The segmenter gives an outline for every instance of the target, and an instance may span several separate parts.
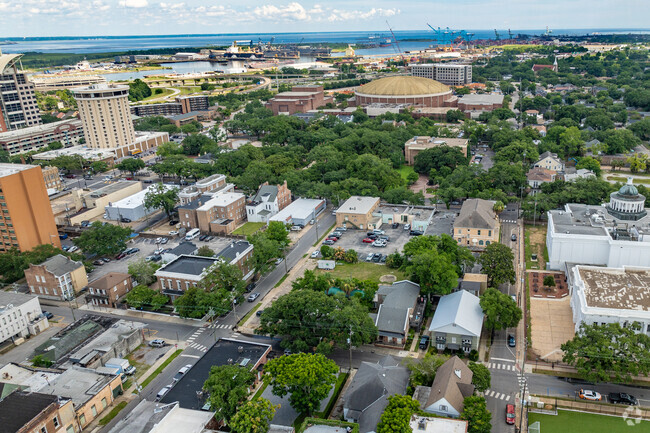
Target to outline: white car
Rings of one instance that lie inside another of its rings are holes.
[[[371,245],[375,247],[385,247],[386,245],[386,243],[382,241],[378,240],[375,240]]]
[[[591,390],[581,389],[579,392],[579,398],[587,400],[598,401],[602,400],[602,398],[601,394],[595,391]]]
[[[69,251],[70,253],[78,250],[79,249],[78,247],[73,245],[74,246],[72,246],[68,249],[68,253]]]
[[[312,251],[311,258],[318,258],[320,253],[319,251],[314,251],[313,253]]]
[[[172,236],[178,235],[179,232],[175,230],[171,231],[170,230],[169,235]]]
[[[155,244],[160,244],[162,240],[162,239],[163,238],[159,237],[155,239]]]
[[[156,397],[156,401],[160,401],[169,391],[172,387],[172,385],[167,385],[159,391]]]
[[[369,253],[366,257],[365,261],[369,262],[373,260],[374,255],[373,253]]]

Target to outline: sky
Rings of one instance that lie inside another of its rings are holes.
[[[435,27],[447,27],[461,29],[544,29],[547,25],[552,29],[650,28],[650,8],[647,0],[374,0],[182,0],[0,0],[0,37],[50,36],[135,35],[245,33],[345,31],[387,31],[387,20],[394,30],[425,30],[427,22]]]

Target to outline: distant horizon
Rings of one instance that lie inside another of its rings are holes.
[[[0,41],[6,41],[36,39],[38,40],[49,39],[76,38],[102,38],[106,37],[115,38],[123,37],[128,38],[165,37],[190,37],[213,36],[260,35],[285,35],[331,33],[367,33],[390,34],[390,30],[386,29],[376,30],[335,30],[280,32],[269,31],[263,32],[235,32],[213,33],[170,33],[148,34],[97,34],[44,36],[10,36],[0,35]],[[622,34],[640,32],[650,32],[650,27],[645,28],[633,27],[628,28],[616,27],[584,27],[560,28],[554,29],[549,27],[550,35],[564,35],[558,32],[569,30],[574,31],[596,31],[600,33],[614,32],[610,34]],[[546,31],[546,27],[540,28],[526,28],[518,29],[497,27],[496,30],[505,32],[511,30],[513,33],[520,32]],[[411,29],[393,29],[394,32],[414,32],[418,31],[431,32],[429,28],[413,28]],[[492,32],[496,29],[490,28],[467,28],[466,31]],[[461,30],[454,28],[450,28],[450,30]],[[432,37],[435,35],[431,33]]]

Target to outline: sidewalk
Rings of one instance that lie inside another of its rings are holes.
[[[119,309],[96,306],[87,304],[79,306],[78,310],[92,312],[103,312],[136,320],[139,319],[143,319],[159,321],[184,325],[188,325],[197,327],[201,327],[205,324],[199,320],[182,318],[159,313],[146,312],[127,309]]]

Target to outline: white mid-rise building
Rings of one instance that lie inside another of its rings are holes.
[[[618,191],[611,194],[609,203],[599,206],[576,204],[566,204],[563,210],[553,210],[548,212],[548,222],[546,242],[549,256],[548,268],[554,270],[566,270],[568,264],[596,265],[618,268],[624,266],[650,267],[650,219],[644,206],[645,199],[632,184],[631,180]]]
[[[571,304],[576,332],[582,323],[590,325],[596,324],[617,323],[624,327],[630,327],[636,322],[640,325],[637,331],[650,335],[650,272],[650,268],[635,268],[631,267],[611,268],[578,265],[572,268],[570,274],[570,284]]]
[[[0,343],[10,339],[22,338],[31,335],[35,335],[49,327],[48,319],[43,316],[39,301],[37,296],[18,293],[4,292],[0,291]]]
[[[418,64],[410,65],[412,76],[429,78],[448,85],[463,85],[472,83],[472,64],[445,63],[438,63],[434,64]]]

